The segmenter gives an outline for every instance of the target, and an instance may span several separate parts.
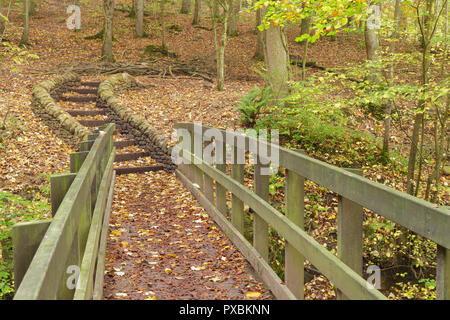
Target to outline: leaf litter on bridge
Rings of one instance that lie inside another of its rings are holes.
[[[205,211],[177,179],[175,175],[164,172],[125,175],[117,177],[113,207],[110,223],[110,232],[107,244],[107,255],[105,281],[105,299],[196,299],[200,300],[211,299],[272,299],[269,290],[258,280],[245,259],[214,223]]]

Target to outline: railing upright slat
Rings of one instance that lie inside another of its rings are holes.
[[[437,272],[436,276],[437,288],[437,299],[442,300],[450,300],[450,249],[446,248],[442,246],[438,245],[437,248]],[[450,206],[447,206],[446,209],[450,209]]]
[[[337,228],[338,236],[338,242],[337,246],[338,250],[338,257],[346,264],[361,276],[363,271],[363,220],[364,212],[362,206],[348,199],[339,195],[338,200]],[[362,176],[363,174],[362,170],[358,169],[345,169],[348,171]],[[348,300],[338,289],[337,294],[337,299],[342,300]]]
[[[215,180],[216,190],[216,206],[220,213],[221,212],[225,217],[227,214],[227,203],[226,196],[227,190],[221,184],[216,181]],[[216,148],[221,147],[222,149],[222,153],[220,156],[220,153],[216,153],[216,169],[219,170],[224,173],[226,172],[226,144],[223,142],[221,146],[216,144]],[[216,152],[218,152],[217,149]]]
[[[231,209],[231,221],[234,227],[242,234],[244,234],[244,204],[239,198],[236,194],[232,194]],[[231,177],[242,185],[244,182],[244,164],[238,164],[238,150],[236,146],[234,146],[233,158],[233,162],[231,166]]]
[[[267,223],[259,215],[255,213],[253,216],[253,245],[258,252],[265,261],[268,261],[269,239],[269,227]],[[262,165],[257,162],[254,169],[255,173],[254,185],[255,193],[264,200],[268,202],[269,200],[269,175],[265,175],[261,174]]]
[[[301,229],[304,229],[304,187],[305,179],[294,172],[286,169],[286,189],[285,193],[286,213],[286,217]],[[304,256],[286,241],[285,254],[285,279],[288,287],[298,299],[304,299]]]

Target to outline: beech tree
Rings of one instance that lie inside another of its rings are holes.
[[[201,4],[201,0],[195,0],[194,12],[193,19],[192,25],[199,25],[200,23],[200,16]]]
[[[238,26],[239,14],[241,6],[241,0],[228,0],[229,2],[230,11],[228,24],[227,28],[227,32],[228,36],[237,36],[238,34]]]
[[[284,32],[284,27],[291,23],[297,23],[314,15],[316,18],[311,20],[311,27],[314,31],[314,34],[305,33],[296,39],[297,42],[306,41],[303,57],[303,63],[302,74],[304,79],[308,45],[308,43],[313,43],[318,40],[321,36],[328,35],[332,35],[342,30],[348,30],[348,17],[352,16],[357,17],[361,17],[366,4],[359,2],[350,2],[342,0],[314,0],[306,3],[300,0],[287,1],[281,1],[273,0],[269,1],[259,0],[254,7],[255,10],[265,8],[265,15],[259,30],[264,30],[264,53],[266,66],[267,70],[266,77],[267,84],[272,87],[275,96],[282,98],[288,94],[289,66],[289,55]]]
[[[191,7],[191,0],[183,0],[182,3],[182,4],[181,8],[180,13],[185,14],[186,14],[190,13]]]
[[[113,23],[115,4],[115,0],[103,0],[104,18],[104,32],[103,36],[102,55],[102,59],[107,62],[113,62],[114,60],[112,49],[113,43]]]
[[[208,2],[210,9],[213,28],[214,41],[216,54],[217,82],[217,90],[222,91],[224,87],[225,75],[225,50],[227,42],[227,31],[228,21],[230,13],[231,8],[228,0],[211,0]],[[222,15],[220,15],[218,9],[219,5],[222,9]]]
[[[136,22],[136,35],[139,37],[143,37],[144,35],[144,0],[135,0],[135,4]]]
[[[6,23],[7,19],[5,15],[3,15],[2,6],[3,8],[3,1],[0,0],[0,38],[4,32],[6,25]]]
[[[24,23],[22,36],[20,41],[20,45],[28,45],[29,41],[29,25],[30,5],[30,0],[23,0],[24,9],[23,13],[24,19]]]

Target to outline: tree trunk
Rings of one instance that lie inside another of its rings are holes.
[[[275,99],[279,101],[288,95],[289,92],[288,87],[288,81],[290,80],[289,63],[288,61],[289,57],[285,33],[283,28],[279,26],[275,26],[271,25],[268,29],[264,31],[264,54],[267,71],[267,75],[266,79],[267,85],[271,87]]]
[[[228,0],[229,2],[230,10],[228,22],[227,32],[228,36],[237,36],[238,34],[238,24],[240,8],[240,0]]]
[[[186,14],[190,13],[191,7],[191,0],[183,0],[182,2],[182,6],[180,12],[182,14]]]
[[[211,14],[212,16],[214,39],[216,52],[217,70],[217,90],[221,92],[224,88],[225,74],[224,68],[225,70],[225,51],[227,40],[227,28],[229,15],[231,10],[229,6],[229,2],[226,0],[220,2],[223,10],[222,22],[222,26],[220,39],[218,39],[218,30],[217,15],[213,13],[217,12],[218,4],[218,0],[214,0]]]
[[[160,0],[160,15],[161,33],[162,38],[161,43],[161,47],[163,50],[167,50],[166,38],[165,27],[165,6],[166,0]]]
[[[114,59],[112,49],[113,43],[112,45],[113,37],[113,20],[114,16],[115,0],[103,0],[104,14],[104,33],[103,38],[102,55],[102,59],[107,62],[114,62]]]
[[[4,17],[6,14],[6,12],[4,16],[2,9],[3,7],[3,2],[4,1],[0,0],[0,38],[1,38],[3,34],[6,27],[6,19]]]
[[[144,0],[136,0],[136,6],[135,10],[136,14],[136,33],[137,37],[141,37],[140,38],[144,36]]]
[[[308,17],[304,19],[302,19],[301,24],[300,36],[305,35],[303,34],[308,34],[310,33],[310,29],[311,21],[312,17]],[[301,41],[300,44],[304,45],[305,43],[305,41]]]
[[[22,37],[20,43],[22,45],[27,45],[29,42],[29,20],[30,4],[30,0],[23,0],[24,2],[24,23]]]
[[[385,106],[384,111],[385,115],[384,124],[383,144],[382,151],[382,159],[385,164],[388,161],[390,157],[389,143],[390,137],[391,118],[392,106],[392,101],[389,101]],[[391,36],[391,41],[389,47],[389,55],[393,56],[395,52],[395,48],[398,37],[398,31],[400,27],[401,19],[400,21],[402,0],[396,0],[395,4],[394,17],[394,28],[393,32]],[[394,62],[392,62],[390,66],[389,71],[387,76],[389,85],[391,85],[393,81],[394,77]]]
[[[195,25],[199,25],[200,23],[200,16],[201,4],[201,0],[195,0],[195,2],[194,13],[193,20],[192,24]]]
[[[377,26],[370,23],[366,22],[365,27],[365,40],[367,59],[373,61],[379,60],[378,59],[379,41],[378,30]],[[379,3],[375,4],[373,4],[372,7],[377,10],[381,10],[381,7]]]
[[[422,69],[421,86],[426,89],[429,81],[430,55],[431,41],[434,35],[433,26],[435,24],[436,14],[435,0],[427,0],[426,7],[427,12],[424,16],[428,17],[423,20],[425,24],[421,28],[422,32],[421,36],[422,50]],[[410,195],[414,193],[414,187],[413,183],[415,171],[418,150],[419,134],[420,128],[424,119],[424,114],[426,105],[425,101],[421,99],[418,102],[413,128],[412,142],[411,144],[408,162],[407,181],[407,191]]]
[[[263,60],[264,58],[264,39],[263,32],[258,29],[258,26],[262,24],[262,21],[264,13],[262,9],[257,9],[256,14],[256,26],[255,30],[257,35],[256,49],[255,51],[254,58],[258,60]]]

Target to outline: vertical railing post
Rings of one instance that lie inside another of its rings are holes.
[[[364,212],[362,206],[354,202],[339,195],[338,198],[338,211],[337,220],[338,242],[337,246],[338,252],[338,257],[347,265],[360,275],[362,276],[363,266],[363,220]],[[345,169],[348,171],[361,176],[364,174],[361,169]],[[342,300],[347,300],[340,290],[337,290],[337,299]]]
[[[286,169],[286,217],[302,229],[304,228],[304,178],[292,171]],[[304,256],[299,252],[286,241],[285,258],[285,280],[286,284],[293,294],[300,300],[304,299]]]
[[[236,195],[232,194],[232,204],[231,221],[234,227],[236,227],[238,231],[242,234],[244,234],[244,204]],[[233,162],[231,166],[231,177],[238,182],[242,184],[244,183],[244,164],[239,164],[238,161],[239,157],[238,156],[239,149],[237,145],[237,140],[236,138],[233,148]]]
[[[50,177],[51,193],[50,191],[51,197],[51,204],[52,210],[51,212],[53,217],[54,217],[59,207],[65,196],[76,176],[75,172],[70,174],[56,175]]]
[[[202,159],[203,146],[203,136],[198,136],[203,133],[201,132],[197,132],[197,130],[195,130],[195,126],[194,124],[194,129],[190,132],[191,134],[191,154],[192,154],[197,157],[197,158]],[[204,188],[203,183],[203,174],[201,170],[195,165],[196,160],[194,160],[194,156],[191,160],[192,176],[192,181],[198,185],[200,191],[203,192]],[[200,145],[200,147],[197,146]]]
[[[220,213],[221,212],[225,217],[227,214],[227,209],[226,196],[227,190],[220,184],[216,181],[216,207]],[[216,152],[216,169],[220,170],[221,172],[226,173],[226,142],[223,136],[222,139],[222,144],[216,144],[216,148],[220,147],[221,145],[222,149],[222,153],[221,157],[219,157],[220,153],[217,153],[217,149]]]
[[[40,221],[16,223],[12,228],[12,244],[13,250],[14,272],[14,280],[15,290],[17,291],[26,272],[52,220],[44,220]]]
[[[436,276],[437,284],[437,300],[450,300],[450,249],[446,248],[442,246],[438,245],[437,248],[437,272]],[[447,206],[446,209],[450,209],[450,206]]]
[[[214,180],[205,173],[204,172],[203,176],[204,194],[207,199],[214,205]],[[211,140],[209,141],[203,141],[202,148],[202,159],[203,157],[203,150],[204,150],[207,143],[213,143],[211,138]]]
[[[257,213],[254,213],[253,218],[253,246],[264,260],[268,262],[269,236],[269,229],[268,225],[265,220],[260,217]],[[262,175],[260,170],[264,168],[264,166],[260,164],[259,158],[257,155],[256,159],[257,163],[255,165],[254,182],[255,194],[262,198],[264,201],[269,202],[269,175]]]

